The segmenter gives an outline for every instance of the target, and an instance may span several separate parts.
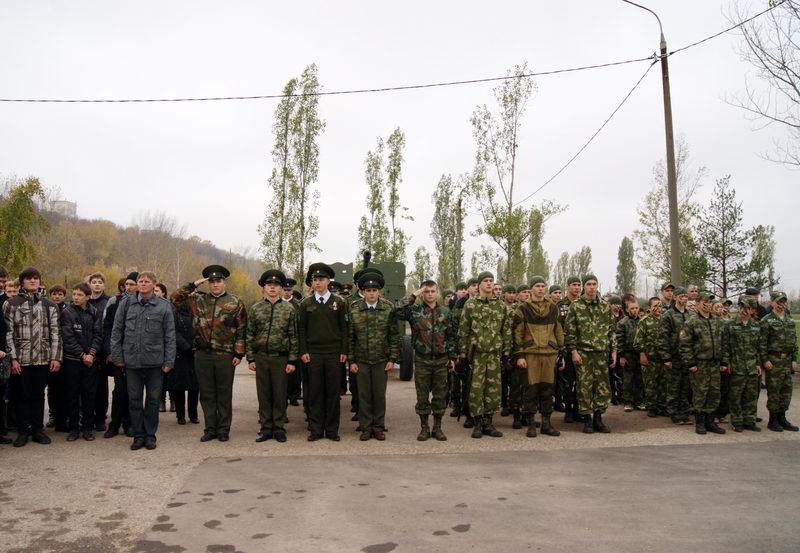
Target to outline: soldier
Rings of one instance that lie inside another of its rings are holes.
[[[763,339],[761,343],[761,358],[762,366],[766,371],[767,405],[770,415],[768,428],[773,431],[798,431],[798,427],[790,423],[785,416],[790,404],[792,392],[792,373],[797,370],[797,361],[798,357],[797,346],[796,327],[793,319],[786,309],[787,297],[783,292],[776,291],[771,293],[771,303],[772,311],[761,320]]]
[[[696,302],[700,291],[698,286],[695,284],[689,284],[685,290],[687,295],[687,301]]]
[[[453,290],[447,289],[442,292],[443,301],[443,305],[445,306],[449,306],[452,299],[454,298],[455,294]]]
[[[562,290],[561,286],[555,284],[550,286],[549,291],[548,290],[550,300],[555,306],[561,301],[562,297]]]
[[[290,405],[295,406],[299,406],[299,400],[302,395],[302,385],[303,381],[301,364],[298,358],[295,367],[297,369],[288,374],[287,393],[287,399]],[[294,288],[297,283],[295,279],[287,277],[284,282],[282,297],[283,301],[290,304],[297,312],[300,302],[293,296]]]
[[[380,297],[380,290],[385,286],[383,275],[372,272],[365,272],[359,277],[358,286],[365,296],[350,305],[349,344],[349,366],[351,374],[355,374],[358,380],[359,400],[358,414],[361,431],[360,440],[365,441],[373,437],[380,441],[385,440],[386,391],[388,374],[394,366],[394,362],[399,356],[399,345],[400,337],[392,303]]]
[[[609,377],[611,392],[611,399],[612,405],[619,405],[622,399],[623,378],[622,373],[622,368],[619,364],[619,356],[616,364],[609,364]],[[611,308],[615,327],[625,316],[622,299],[618,295],[610,294],[607,300]]]
[[[500,356],[510,354],[511,340],[511,324],[507,310],[493,293],[494,276],[486,270],[478,276],[479,285],[478,296],[470,299],[464,306],[459,325],[459,358],[468,360],[471,367],[471,376],[469,386],[469,411],[474,420],[472,438],[479,438],[483,435],[502,438],[502,433],[493,426],[492,419],[500,404]]]
[[[192,314],[195,345],[195,366],[198,382],[200,403],[204,412],[205,428],[200,442],[207,442],[215,439],[224,442],[229,440],[232,417],[232,395],[235,370],[245,353],[246,318],[247,314],[244,304],[238,297],[227,292],[225,279],[231,275],[227,268],[219,265],[210,265],[203,269],[201,278],[180,288],[175,303]],[[207,281],[209,286],[209,292],[198,291],[199,286]]]
[[[349,298],[352,293],[353,287],[354,286],[350,283],[343,283],[341,287],[341,289],[340,294],[342,298],[347,299]]]
[[[515,408],[518,412],[521,407],[521,391],[517,377],[515,368],[510,359],[502,358],[501,385],[501,417],[507,417]],[[516,286],[508,284],[503,287],[501,298],[511,318],[516,307]],[[517,405],[511,406],[509,403],[510,396],[515,396]]]
[[[663,284],[661,289],[662,295],[662,306],[663,310],[671,309],[673,302],[675,286],[671,282],[667,282]]]
[[[696,434],[704,434],[708,431],[723,435],[726,431],[717,426],[714,415],[719,403],[720,385],[720,373],[727,368],[722,365],[722,355],[726,348],[722,321],[711,315],[713,296],[710,292],[704,291],[698,295],[697,315],[686,322],[681,330],[679,343],[681,358],[690,373],[690,381],[693,393],[693,406],[696,419],[695,428]]]
[[[496,297],[501,298],[503,289],[503,286],[499,283],[495,283],[493,286],[493,293]]]
[[[639,354],[634,345],[639,320],[640,306],[635,299],[627,304],[627,314],[617,324],[616,329],[618,353],[618,361],[623,371],[623,392],[622,396],[625,412],[630,412],[636,409],[644,409],[644,386]]]
[[[601,418],[610,403],[610,395],[607,358],[610,351],[612,364],[616,362],[616,336],[610,306],[597,295],[598,280],[592,273],[583,277],[584,294],[570,305],[566,320],[566,347],[576,368],[577,378],[577,396],[579,413],[584,419],[583,433],[592,433],[596,431],[606,433],[611,431]]]
[[[517,287],[517,302],[520,303],[530,300],[530,289],[528,285],[521,285]]]
[[[741,295],[738,302],[739,306],[738,318],[725,326],[727,348],[723,352],[723,362],[728,368],[730,375],[729,404],[731,415],[731,423],[735,432],[741,432],[745,430],[758,431],[762,430],[756,425],[757,406],[759,383],[761,370],[760,355],[761,326],[755,318],[757,304],[751,296]]]
[[[665,346],[662,356],[664,362],[667,412],[674,424],[689,424],[689,381],[690,375],[681,357],[680,346],[680,333],[684,325],[693,315],[688,309],[688,291],[680,286],[674,290],[673,307],[665,312],[662,316]]]
[[[721,373],[720,378],[720,401],[715,415],[720,423],[726,422],[725,418],[730,412],[728,401],[728,397],[730,392],[730,379],[731,375],[729,370]],[[730,307],[733,302],[727,298],[722,298],[713,305],[713,314],[720,319],[726,328],[731,323],[730,314]]]
[[[448,440],[442,429],[442,419],[446,406],[445,402],[447,375],[454,373],[457,354],[456,334],[452,314],[447,307],[438,305],[436,301],[437,285],[433,279],[427,279],[421,283],[421,288],[399,301],[397,311],[397,318],[409,322],[411,330],[411,339],[414,352],[415,374],[415,385],[417,397],[416,412],[419,416],[421,429],[417,437],[418,441],[425,441],[432,436],[439,441]],[[429,426],[429,417],[433,414],[433,432]],[[417,298],[422,298],[422,303],[415,303]]]
[[[446,304],[448,308],[452,310],[456,302],[467,294],[467,284],[468,283],[464,282],[457,283],[455,288],[454,297],[450,299],[450,303]]]
[[[286,278],[283,272],[273,269],[264,272],[259,279],[259,286],[264,290],[264,299],[251,307],[247,315],[246,352],[250,370],[256,372],[256,389],[258,398],[260,431],[255,441],[259,443],[273,438],[280,443],[285,442],[287,438],[284,426],[286,420],[288,376],[296,371],[298,352],[296,309],[288,302],[281,301],[282,289],[286,284]]]
[[[308,441],[315,441],[325,437],[333,441],[339,441],[340,411],[341,364],[346,362],[348,349],[347,306],[344,300],[329,291],[328,284],[335,274],[331,267],[323,263],[310,264],[306,277],[306,285],[313,287],[313,293],[302,301],[299,310],[299,336],[301,361],[308,364],[309,432]]]
[[[760,289],[754,287],[750,287],[745,290],[745,295],[751,296],[756,303],[757,307],[756,320],[760,322],[761,319],[767,314],[767,310],[760,302],[761,293]]]
[[[528,426],[526,437],[536,437],[536,428],[534,416],[538,410],[541,415],[541,434],[559,436],[560,432],[552,427],[550,419],[553,409],[553,393],[554,389],[556,360],[560,351],[564,345],[564,336],[560,321],[557,307],[545,296],[546,284],[542,276],[534,276],[531,283],[531,299],[519,305],[513,314],[512,325],[513,347],[512,349],[523,390],[524,415]]]
[[[568,424],[581,419],[578,410],[576,386],[576,368],[572,361],[571,355],[564,355],[559,366],[556,380],[555,403],[556,411],[560,405],[564,413],[564,422]],[[567,296],[559,301],[557,305],[562,326],[564,328],[570,305],[579,298],[581,290],[581,281],[579,277],[574,275],[567,278]]]
[[[648,302],[648,315],[641,320],[637,327],[633,349],[639,352],[639,362],[642,368],[645,391],[645,401],[648,417],[665,416],[667,412],[666,407],[665,381],[665,369],[663,363],[663,353],[666,348],[662,320],[662,302],[656,297],[651,297]]]
[[[465,416],[464,428],[474,428],[474,420],[469,410],[469,403],[468,399],[470,391],[469,383],[471,376],[471,360],[466,358],[459,357],[453,377],[451,392],[451,396],[454,408],[450,416]],[[454,326],[460,334],[460,322],[461,314],[468,300],[478,295],[478,279],[472,276],[467,282],[467,287],[466,292],[456,303],[453,309]]]
[[[502,289],[502,299],[507,308],[513,309],[517,308],[515,304],[517,300],[517,287],[510,284],[506,284]]]

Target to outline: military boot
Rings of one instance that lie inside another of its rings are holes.
[[[446,441],[447,439],[446,435],[443,433],[442,426],[442,415],[434,415],[434,422],[433,426],[432,435],[436,440],[441,441]]]
[[[494,437],[502,437],[503,433],[494,427],[492,421],[492,415],[487,415],[483,417],[482,434]]]
[[[467,416],[466,415],[465,422],[463,423],[463,427],[468,429],[471,428],[478,426],[476,423],[475,417]]]
[[[513,413],[513,419],[512,428],[515,429],[521,429],[522,427],[522,415],[519,410],[515,410]]]
[[[779,425],[785,430],[795,432],[799,430],[798,426],[794,425],[787,420],[784,412],[777,414]]]
[[[602,420],[602,413],[599,411],[595,411],[594,414],[592,424],[594,429],[599,432],[604,433],[610,433],[610,429],[606,426]]]
[[[770,412],[768,424],[767,428],[772,431],[777,432],[783,432],[783,427],[781,426],[776,413]]]
[[[717,434],[724,434],[727,432],[718,426],[715,421],[715,416],[713,413],[705,414],[705,429],[710,432]]]
[[[431,434],[428,422],[428,415],[419,415],[420,419],[421,429],[417,437],[417,441],[424,441],[428,440],[431,436]]]
[[[746,423],[743,425],[743,429],[751,431],[760,432],[761,428],[756,425],[758,424],[754,423]]]
[[[582,421],[584,425],[582,431],[584,433],[590,434],[595,432],[593,425],[592,417],[586,416],[582,417]]]
[[[545,435],[554,436],[560,436],[560,432],[551,425],[550,415],[542,415],[541,434]]]
[[[471,437],[477,439],[482,438],[483,434],[481,424],[481,417],[474,417],[474,423],[472,429]]]
[[[705,416],[700,413],[695,414],[695,431],[697,434],[704,435],[706,434],[705,421]]]
[[[526,434],[526,437],[533,438],[537,436],[536,426],[533,414],[530,414],[528,420],[528,426]]]

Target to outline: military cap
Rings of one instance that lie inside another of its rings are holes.
[[[385,283],[383,275],[373,272],[367,271],[362,274],[357,283],[360,289],[364,290],[372,288],[379,289],[383,288]]]
[[[209,280],[222,280],[228,278],[230,275],[230,271],[223,266],[219,265],[209,265],[203,269],[202,274],[203,277]]]
[[[530,287],[526,285],[521,285],[517,287],[517,293],[518,293],[531,290],[530,289]]]
[[[754,287],[748,287],[745,291],[744,293],[749,296],[756,296],[756,295],[760,296],[760,292],[761,293],[759,289]]]
[[[608,299],[608,303],[612,305],[622,305],[622,300],[620,296],[611,294]]]
[[[708,291],[700,291],[698,295],[698,300],[701,301],[710,300],[708,301],[713,301],[715,298],[714,294]]]
[[[353,278],[353,282],[357,284],[359,279],[362,275],[370,272],[378,274],[383,276],[382,271],[375,267],[367,267],[354,273]]]
[[[467,287],[477,284],[480,282],[477,277],[471,277],[467,282]]]
[[[126,277],[126,280],[131,280],[135,282],[138,280],[139,273],[136,271],[132,271],[134,272],[130,272]]]
[[[503,287],[502,292],[505,293],[517,293],[517,289],[514,285],[508,284]]]
[[[666,282],[662,285],[661,290],[663,291],[667,289],[672,288],[673,290],[677,287],[670,282]]]
[[[478,283],[481,283],[484,279],[489,278],[493,279],[494,281],[494,275],[489,271],[483,271],[478,275],[476,279]]]
[[[556,291],[562,291],[562,287],[557,284],[550,285],[548,293],[551,294]]]
[[[599,282],[597,278],[594,274],[590,273],[583,276],[582,283],[584,285],[588,282],[592,280],[596,281],[594,282]]]
[[[350,283],[343,283],[341,286],[342,291],[346,291],[345,290],[349,292],[352,291],[353,285]]]
[[[576,275],[572,275],[568,277],[567,281],[567,285],[569,285],[575,283],[581,284],[581,278]]]
[[[738,299],[738,305],[747,307],[756,309],[758,305],[754,298],[748,295],[740,295]]]
[[[788,300],[787,296],[784,292],[778,291],[773,291],[770,295],[771,300],[775,302],[779,302],[783,300]]]
[[[281,271],[276,269],[272,269],[264,272],[261,276],[258,282],[259,286],[263,287],[267,284],[277,284],[283,287],[286,285],[286,278],[285,274]]]
[[[284,289],[289,289],[294,287],[297,283],[296,279],[290,278],[286,278],[283,285]]]
[[[322,277],[332,279],[335,277],[335,273],[331,267],[324,263],[314,263],[309,266],[305,281],[306,285],[310,286],[314,277]]]
[[[341,289],[341,284],[338,282],[334,280],[330,280],[328,287],[329,291],[330,291],[334,293],[338,293]]]
[[[462,281],[456,284],[455,289],[456,291],[460,290],[464,290],[468,288],[467,283]]]
[[[725,306],[729,307],[729,306],[733,305],[733,301],[728,298],[720,298],[719,303],[720,303]]]
[[[674,295],[676,296],[685,295],[688,293],[686,289],[682,287],[679,286],[674,289]]]
[[[531,287],[532,289],[535,284],[546,284],[545,280],[542,276],[536,275],[532,277],[530,284],[530,289]]]

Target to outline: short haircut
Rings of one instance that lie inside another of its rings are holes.
[[[650,297],[648,301],[648,307],[652,306],[653,302],[656,301],[661,302],[661,299],[655,296],[651,297]]]
[[[157,282],[156,287],[160,289],[166,298],[168,292],[167,291],[167,287],[162,283],[158,283]]]
[[[145,278],[157,284],[158,280],[156,276],[153,272],[149,271],[142,271],[144,272],[140,272],[138,276],[137,281],[141,279]]]
[[[16,280],[11,280],[6,283],[6,288],[10,287],[13,288],[19,288],[20,286],[19,282]]]
[[[99,279],[104,283],[106,282],[106,278],[103,274],[99,272],[96,272],[91,274],[86,277],[86,282],[90,284],[93,279]]]
[[[632,302],[637,302],[638,304],[635,294],[629,293],[627,293],[622,296],[622,302],[626,304]]]
[[[25,279],[38,278],[41,282],[41,273],[37,268],[33,267],[26,267],[19,275],[18,281],[21,286]]]
[[[123,292],[127,278],[123,277],[119,279],[117,284],[117,288],[119,292]]]
[[[80,291],[85,295],[90,297],[92,292],[90,286],[84,282],[79,282],[73,286],[73,291],[79,290]],[[52,291],[56,287],[53,287]]]
[[[58,292],[60,292],[66,295],[67,291],[65,287],[59,284],[53,286],[49,289],[48,293],[51,294]]]

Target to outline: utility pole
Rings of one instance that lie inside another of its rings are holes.
[[[675,284],[683,283],[683,276],[681,263],[680,240],[678,222],[677,180],[674,145],[674,137],[668,64],[667,47],[660,18],[653,10],[629,0],[621,0],[626,3],[640,8],[649,12],[657,19],[660,30],[660,58],[661,64],[666,144],[667,176],[667,189],[670,238],[670,272],[671,282]]]

